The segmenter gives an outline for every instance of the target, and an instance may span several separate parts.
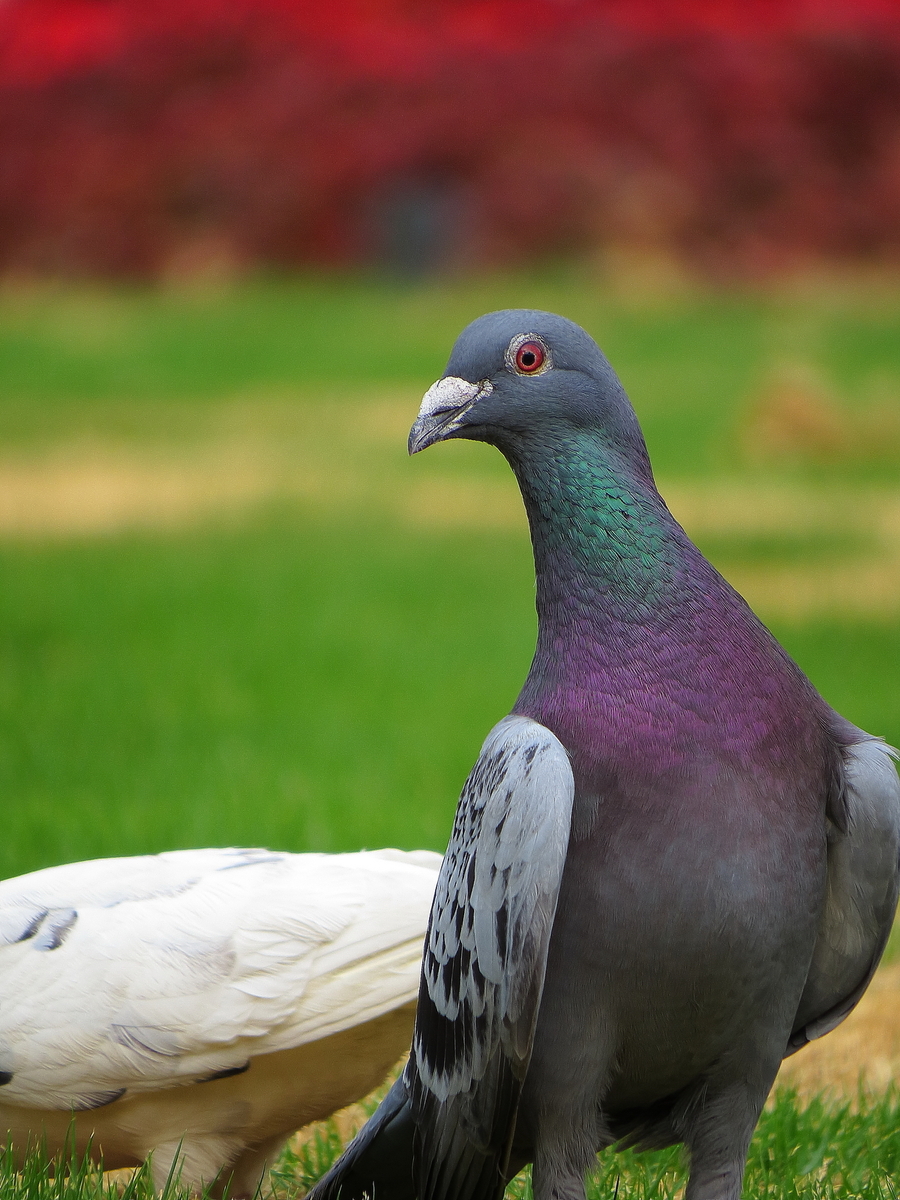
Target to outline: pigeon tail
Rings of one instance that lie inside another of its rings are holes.
[[[407,1089],[402,1076],[394,1084],[374,1114],[331,1169],[308,1194],[307,1200],[373,1200],[387,1196],[392,1200],[418,1200],[412,1174],[414,1126]]]

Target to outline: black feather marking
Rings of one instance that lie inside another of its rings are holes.
[[[507,953],[508,923],[508,910],[504,904],[497,911],[495,919],[495,926],[498,951],[501,955],[505,957]]]
[[[62,909],[47,914],[47,919],[34,943],[34,948],[40,951],[51,951],[57,949],[63,944],[78,918],[77,910],[71,909]]]
[[[452,998],[458,995],[459,975],[459,955],[456,955],[443,964],[441,971],[442,980],[444,992],[448,998]]]
[[[119,1089],[91,1094],[75,1098],[71,1105],[72,1110],[77,1112],[90,1111],[110,1105],[125,1095],[127,1089],[123,1087]]]
[[[252,858],[241,858],[240,860],[229,863],[219,868],[218,871],[227,871],[246,867],[279,862],[283,860],[284,856],[277,853],[272,853]]]
[[[249,1070],[251,1064],[249,1060],[242,1065],[235,1067],[225,1068],[195,1080],[197,1084],[207,1083],[243,1074]]]
[[[476,870],[476,861],[473,854],[469,861],[466,875],[467,891],[470,896],[475,886]]]
[[[48,914],[49,910],[45,909],[35,915],[16,940],[16,942],[22,942],[34,937],[43,920]]]
[[[105,909],[112,909],[125,904],[136,903],[141,903],[149,899],[164,898],[171,898],[185,894],[197,886],[200,881],[200,877],[195,877],[176,885],[170,886],[162,886],[139,891],[133,894],[109,900],[101,906]]]
[[[14,1077],[12,1072],[4,1071],[0,1071],[0,1086],[4,1086],[12,1081],[13,1077]]]

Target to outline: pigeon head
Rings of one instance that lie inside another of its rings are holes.
[[[409,436],[410,455],[438,442],[455,438],[484,441],[498,447],[514,464],[526,454],[533,454],[535,443],[556,444],[574,439],[596,441],[639,475],[651,475],[645,444],[634,411],[615,372],[593,339],[576,323],[552,313],[522,308],[489,313],[472,322],[458,337],[443,377],[428,390]]]

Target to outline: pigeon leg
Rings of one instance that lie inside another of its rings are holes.
[[[581,1168],[574,1164],[568,1164],[539,1153],[533,1166],[532,1185],[534,1200],[585,1200],[586,1196],[584,1176],[588,1164]]]
[[[601,1016],[579,1004],[575,1008],[568,973],[562,969],[552,970],[569,947],[554,933],[533,1054],[523,1091],[509,1166],[533,1161],[533,1200],[585,1200],[584,1173],[595,1164],[597,1151],[612,1141],[600,1102],[606,1091],[615,1055],[614,1025],[605,1012]],[[591,1028],[592,1038],[579,1038],[577,1055],[567,1054],[567,1023],[576,1029]]]
[[[193,1195],[199,1196],[219,1175],[223,1162],[229,1162],[234,1156],[237,1148],[233,1138],[213,1135],[198,1137],[186,1135],[179,1140],[157,1144],[149,1155],[150,1174],[156,1191],[163,1192],[170,1180]]]
[[[573,1095],[571,1103],[542,1104],[537,1123],[532,1178],[534,1200],[585,1200],[585,1172],[595,1163],[598,1140],[597,1105],[577,1102],[585,1097]]]
[[[589,1167],[596,1163],[596,1151],[590,1142],[587,1129],[570,1126],[566,1140],[556,1137],[549,1139],[545,1130],[536,1148],[532,1172],[532,1186],[534,1200],[586,1200],[585,1175]]]
[[[210,1194],[214,1197],[225,1195],[231,1200],[250,1200],[259,1193],[263,1196],[270,1195],[271,1189],[268,1178],[268,1170],[286,1143],[288,1135],[280,1133],[268,1139],[244,1149],[231,1165],[221,1173],[221,1183],[212,1189]]]
[[[751,1089],[746,1080],[706,1095],[694,1115],[684,1139],[690,1158],[690,1172],[684,1200],[739,1200],[749,1144],[774,1076],[762,1087]]]

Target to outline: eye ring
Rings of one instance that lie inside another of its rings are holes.
[[[553,365],[550,350],[543,338],[533,332],[514,336],[506,350],[506,364],[508,369],[521,376],[533,376],[545,373]]]

